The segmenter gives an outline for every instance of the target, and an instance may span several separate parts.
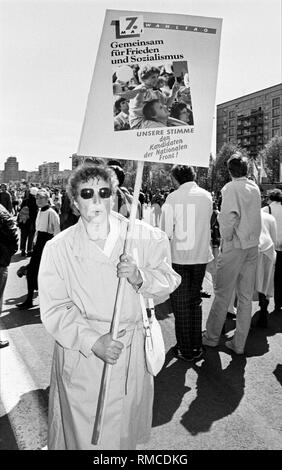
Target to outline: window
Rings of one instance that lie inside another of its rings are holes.
[[[231,111],[229,111],[229,118],[234,118],[235,116],[235,111],[233,110]]]
[[[272,117],[275,117],[280,115],[280,109],[278,108],[274,108],[272,111]]]
[[[273,119],[272,120],[272,127],[275,127],[280,125],[280,117]]]
[[[222,136],[223,139],[225,140],[227,136],[227,134],[225,133],[223,133]]]
[[[268,131],[269,127],[268,124],[265,124],[264,127],[264,131]]]
[[[275,129],[272,129],[272,137],[279,136],[279,128]]]
[[[229,120],[229,126],[234,126],[235,124],[235,123],[234,119],[230,119],[232,120]]]
[[[280,97],[276,97],[278,98],[273,98],[272,101],[272,105],[273,107],[280,106]]]
[[[233,136],[234,134],[234,128],[230,128],[229,131],[229,136]]]
[[[264,136],[264,140],[266,143],[269,139],[269,134],[265,134]]]

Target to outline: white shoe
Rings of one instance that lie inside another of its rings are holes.
[[[225,346],[236,354],[239,355],[243,355],[244,353],[244,351],[238,351],[236,350],[232,341],[231,339],[231,341],[227,341],[225,344]]]

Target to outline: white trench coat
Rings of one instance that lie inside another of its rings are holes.
[[[114,308],[118,281],[116,267],[123,252],[123,243],[128,220],[119,214],[111,212],[110,219],[110,231],[103,251],[90,240],[81,219],[73,226],[62,232],[46,244],[41,261],[38,281],[41,318],[45,327],[55,340],[55,344],[50,386],[48,448],[57,450],[134,449],[137,443],[145,442],[149,439],[152,419],[153,387],[153,378],[146,370],[144,354],[144,334],[139,295],[127,281],[121,316],[120,330],[126,328],[126,335],[120,339],[125,346],[119,359],[113,367],[103,429],[99,446],[92,445],[91,440],[104,362],[92,353],[91,348],[100,336],[109,332]],[[140,291],[144,297],[152,297],[156,303],[165,300],[177,287],[182,280],[171,267],[169,242],[165,234],[143,222],[136,221],[133,245],[133,249],[138,250],[138,259],[143,281]]]

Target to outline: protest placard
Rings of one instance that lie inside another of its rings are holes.
[[[215,18],[172,14],[107,10],[88,99],[86,112],[77,155],[102,157],[109,156],[116,158],[154,162],[208,166],[212,136],[221,29],[222,19]]]

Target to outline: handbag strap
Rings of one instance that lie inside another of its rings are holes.
[[[144,329],[145,327],[146,336],[151,336],[150,325],[150,324],[147,313],[147,309],[144,297],[141,293],[138,293],[140,300]],[[154,303],[152,298],[149,298],[148,301],[149,308],[151,312],[151,317],[155,315]],[[137,266],[139,266],[138,257],[138,252],[136,248],[133,251],[133,256],[137,264]]]
[[[145,303],[145,300],[141,293],[140,295],[139,293],[140,298],[140,302],[141,306],[143,321],[143,325],[145,329],[146,336],[151,336],[150,323],[148,318],[147,311]]]

